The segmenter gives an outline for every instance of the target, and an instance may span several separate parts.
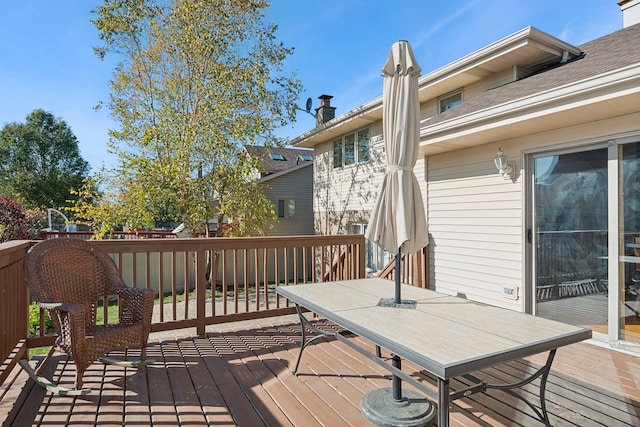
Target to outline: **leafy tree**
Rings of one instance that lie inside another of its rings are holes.
[[[245,222],[239,234],[258,232],[275,219],[273,209],[265,208],[267,202],[261,192],[252,190],[251,161],[240,151],[243,144],[280,144],[274,133],[275,128],[285,125],[294,119],[294,104],[302,87],[294,75],[282,75],[282,63],[293,51],[275,40],[276,26],[263,23],[263,12],[269,2],[262,0],[138,0],[134,1],[106,0],[95,12],[97,16],[94,22],[105,45],[96,49],[97,55],[118,54],[121,61],[114,71],[109,106],[120,128],[110,131],[110,147],[119,157],[118,172],[110,175],[112,193],[104,195],[104,200],[118,203],[124,214],[122,220],[131,227],[155,225],[160,219],[159,213],[184,223],[193,235],[202,231],[207,219],[225,216]]]
[[[17,202],[6,196],[0,194],[0,242],[12,240],[28,239],[29,235],[29,224],[22,206]]]
[[[47,213],[44,211],[36,209],[25,210],[25,217],[28,223],[29,227],[29,234],[28,239],[34,240],[38,240],[40,237],[40,231],[48,227],[48,222]]]
[[[220,166],[216,172],[216,180],[213,187],[216,195],[216,200],[219,204],[218,209],[218,224],[223,224],[224,215],[233,220],[231,228],[227,231],[223,230],[223,235],[231,236],[262,235],[272,226],[276,217],[273,203],[264,197],[261,189],[255,178],[255,171],[264,167],[256,158],[238,155],[238,161],[235,168]]]
[[[0,132],[0,172],[4,178],[0,184],[0,193],[8,195],[21,202],[25,207],[44,209],[51,207],[59,208],[66,206],[71,190],[79,188],[90,171],[89,164],[80,156],[77,139],[64,121],[41,109],[36,109],[26,117],[26,123],[8,123]]]
[[[75,198],[75,205],[68,209],[73,215],[77,224],[82,224],[87,225],[93,230],[95,238],[99,239],[122,224],[123,213],[117,209],[120,205],[117,203],[99,203],[102,196],[98,189],[98,183],[93,179],[84,180],[82,187],[77,190],[73,190],[72,194]]]

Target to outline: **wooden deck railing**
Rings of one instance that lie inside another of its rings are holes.
[[[340,236],[301,236],[242,238],[102,240],[94,242],[112,256],[119,267],[124,280],[129,286],[155,289],[158,296],[152,323],[152,333],[194,327],[197,335],[204,334],[206,326],[219,323],[262,318],[295,313],[295,308],[275,293],[275,286],[340,279],[365,278],[364,253],[364,238],[361,234]],[[0,360],[4,360],[0,374],[0,383],[19,358],[24,357],[28,348],[50,345],[56,337],[46,334],[42,314],[38,337],[28,337],[28,293],[23,275],[23,260],[28,248],[37,242],[18,241],[0,244],[0,327],[2,331],[0,346]],[[338,258],[341,262],[340,268],[334,268],[332,262]],[[108,310],[104,307],[105,319]]]
[[[28,334],[28,293],[24,283],[23,268],[24,257],[31,243],[27,241],[12,241],[0,244],[0,359],[3,363],[0,368],[0,385],[4,382],[5,378],[20,358],[24,357],[27,351],[26,341]]]
[[[177,237],[175,233],[167,231],[152,231],[142,230],[144,231],[128,232],[114,232],[105,237],[105,239],[122,239],[129,240],[144,239],[167,238],[175,238]],[[41,230],[39,233],[39,240],[45,240],[53,238],[74,238],[86,240],[92,239],[94,237],[95,233],[91,231],[73,231]]]
[[[355,255],[351,252],[355,249],[353,245],[341,245],[336,248],[337,251],[325,251],[328,260],[333,260],[330,266],[325,271],[321,281],[341,280],[348,277],[353,277],[353,268],[355,267],[352,263]]]
[[[402,254],[401,259],[402,264],[401,275],[401,281],[404,283],[423,288],[428,288],[428,274],[429,258],[428,246],[411,255]],[[395,278],[395,257],[379,272],[378,277],[386,278],[391,280]]]

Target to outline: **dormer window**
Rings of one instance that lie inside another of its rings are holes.
[[[270,153],[269,155],[272,160],[283,161],[285,161],[286,160],[282,154],[276,153]]]
[[[462,103],[463,99],[463,90],[459,88],[459,90],[446,94],[438,98],[438,109],[439,113],[443,113],[456,106]]]

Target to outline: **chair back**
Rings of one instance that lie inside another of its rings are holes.
[[[115,287],[125,287],[120,274],[112,258],[87,240],[59,238],[42,241],[30,248],[25,259],[25,278],[32,296],[36,302],[45,303],[69,303],[84,304],[86,308],[86,317],[87,325],[95,325],[97,302],[105,296],[113,295]]]

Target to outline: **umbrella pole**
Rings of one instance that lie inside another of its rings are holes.
[[[436,406],[419,393],[409,390],[402,391],[402,379],[396,375],[392,373],[392,386],[371,391],[362,398],[360,406],[361,412],[366,419],[376,425],[383,426],[399,426],[412,427],[432,425],[436,415]],[[399,248],[395,258],[395,307],[402,307],[401,294],[401,252]],[[392,367],[401,370],[401,357],[392,353]],[[386,303],[391,303],[390,297]]]
[[[401,270],[402,272],[401,263],[401,252],[399,247],[398,251],[395,257],[395,304],[401,304]]]
[[[403,401],[402,388],[402,380],[394,374],[392,376],[392,396],[394,401],[399,402]],[[392,366],[398,369],[401,369],[401,358],[393,353],[392,358]]]
[[[401,265],[401,248],[398,248],[395,260],[395,304],[401,304],[401,274],[402,270]],[[402,381],[398,376],[394,375],[392,377],[392,393],[394,401],[399,402],[403,400],[402,391]],[[401,358],[394,354],[392,358],[392,365],[396,368],[401,369]]]

